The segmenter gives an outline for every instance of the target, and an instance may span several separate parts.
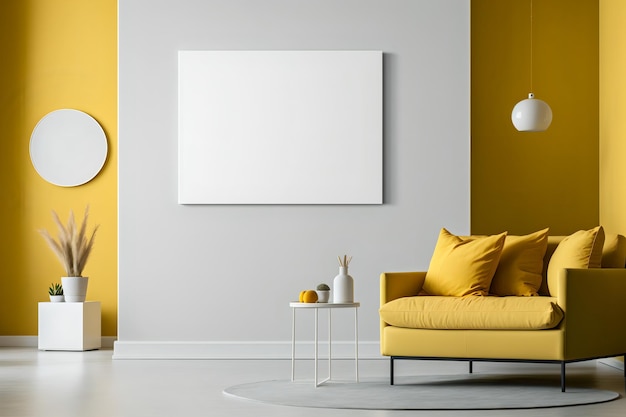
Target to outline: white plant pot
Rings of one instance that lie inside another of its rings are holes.
[[[61,277],[65,300],[67,302],[84,302],[86,297],[88,282],[88,277]]]
[[[318,296],[318,303],[328,303],[329,299],[330,291],[328,290],[316,290],[316,292]]]
[[[334,278],[333,285],[333,303],[353,303],[354,299],[354,295],[353,286],[354,286],[353,279],[348,273],[348,267],[339,267],[340,273]]]
[[[65,301],[64,296],[65,295],[49,295],[50,298],[50,302],[63,302]]]

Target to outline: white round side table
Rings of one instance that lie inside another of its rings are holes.
[[[315,324],[314,360],[315,374],[314,381],[315,387],[332,380],[332,309],[339,309],[354,308],[354,351],[355,373],[355,381],[359,382],[358,361],[358,309],[360,306],[360,302],[346,303],[310,303],[290,302],[289,305],[292,309],[292,344],[291,367],[291,380],[295,382],[296,336],[296,310],[314,310],[315,314]],[[320,382],[318,374],[319,344],[318,335],[319,327],[319,310],[328,310],[328,377]]]

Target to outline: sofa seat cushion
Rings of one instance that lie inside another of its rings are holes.
[[[491,297],[473,296],[461,297],[439,296],[415,296],[399,298],[384,304],[379,311],[382,320],[392,326],[408,328],[433,329],[527,330],[532,329],[550,329],[556,327],[563,318],[563,312],[556,303],[556,298],[539,296],[535,297]]]

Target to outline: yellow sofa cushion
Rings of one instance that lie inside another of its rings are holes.
[[[452,297],[430,296],[402,297],[384,304],[379,311],[381,319],[390,325],[398,327],[426,329],[471,329],[494,330],[549,329],[556,327],[563,318],[563,313],[556,303],[556,298],[548,297]]]
[[[423,285],[423,290],[430,295],[453,296],[478,295],[487,295],[490,287],[493,276],[497,267],[504,244],[506,233],[496,235],[465,240],[452,234],[442,227]]]
[[[542,283],[543,258],[547,247],[549,228],[545,229],[531,234],[520,236],[507,235],[505,241],[500,260],[491,284],[490,293],[501,296],[536,296]]]
[[[622,235],[617,234],[605,233],[605,240],[602,253],[602,268],[624,268],[626,265],[626,237]]]
[[[589,230],[580,230],[565,238],[559,243],[548,264],[547,277],[548,288],[550,295],[555,296],[558,294],[557,280],[559,275],[563,269],[568,268],[578,269],[597,268],[601,268],[602,252],[605,236],[602,225]]]

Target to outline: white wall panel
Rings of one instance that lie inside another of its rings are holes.
[[[365,343],[378,341],[379,275],[381,271],[426,269],[441,226],[460,234],[469,233],[469,168],[470,158],[469,107],[470,75],[469,0],[188,0],[170,1],[134,0],[119,2],[119,314],[118,342],[146,346],[180,342],[248,344],[289,342],[291,335],[291,313],[287,303],[297,298],[299,291],[323,282],[330,284],[338,272],[337,255],[353,255],[350,271],[355,280],[355,297],[360,303],[360,339]],[[177,58],[179,50],[383,50],[383,205],[179,205],[177,201]],[[334,339],[350,340],[352,322],[337,314]],[[311,321],[303,317],[301,337],[312,341]]]

